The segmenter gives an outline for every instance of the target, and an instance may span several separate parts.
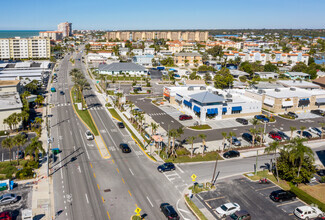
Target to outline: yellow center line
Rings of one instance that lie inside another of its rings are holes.
[[[100,190],[100,187],[98,183],[97,185],[99,190]]]
[[[131,192],[128,190],[130,196],[132,196]]]
[[[93,174],[96,179],[96,176],[94,172]]]
[[[105,202],[105,201],[102,195],[102,200],[104,204]]]
[[[119,174],[119,171],[117,167],[116,169]]]
[[[112,161],[114,163],[115,163],[113,159]]]
[[[110,216],[108,210],[107,213],[108,217],[110,220]]]
[[[122,180],[125,185],[125,182],[123,178],[122,179]]]
[[[91,168],[93,168],[92,164],[90,163]]]

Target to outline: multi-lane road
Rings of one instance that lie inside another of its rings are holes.
[[[51,169],[53,173],[55,204],[55,211],[60,213],[57,219],[129,219],[137,207],[142,209],[141,214],[145,214],[147,219],[165,219],[159,209],[159,205],[164,202],[172,204],[178,211],[183,219],[195,219],[183,203],[181,199],[184,191],[192,182],[191,175],[196,173],[198,181],[209,180],[212,176],[214,163],[198,163],[177,165],[176,171],[161,174],[157,170],[158,163],[151,161],[135,143],[126,130],[118,128],[99,99],[101,94],[96,93],[91,80],[86,73],[84,65],[79,60],[82,54],[74,54],[75,62],[74,67],[69,61],[69,55],[60,62],[58,77],[58,82],[53,85],[58,91],[52,94],[50,101],[52,105],[51,112],[51,135],[54,139],[53,147],[58,147],[62,150]],[[75,114],[71,104],[69,91],[72,83],[68,73],[73,68],[81,68],[93,88],[84,92],[87,105],[97,127],[102,139],[110,153],[110,158],[106,159],[102,158],[94,141],[87,141],[84,134],[87,129]],[[254,164],[256,159],[254,157],[236,160],[224,161],[218,164],[219,177],[226,177],[253,170]],[[132,150],[131,154],[123,154],[117,146],[121,143],[128,143]],[[269,163],[270,156],[263,156],[258,158],[259,164]],[[59,91],[65,91],[63,96]]]

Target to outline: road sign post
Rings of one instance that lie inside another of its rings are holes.
[[[140,216],[141,209],[138,207],[134,210],[136,214],[136,216]]]

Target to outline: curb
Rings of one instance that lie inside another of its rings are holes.
[[[84,122],[76,111],[75,109],[74,102],[73,102],[71,93],[72,89],[70,89],[70,97],[73,108],[73,109],[75,113],[83,124],[89,129],[87,130],[91,130],[85,122]],[[96,140],[96,138],[94,138],[96,145],[100,154],[102,158],[107,159],[109,159],[111,156],[110,152],[108,150],[106,145],[104,141],[103,142],[109,154],[109,157],[105,157],[103,156]],[[95,125],[97,130],[98,130],[97,126],[94,121],[91,114],[90,113],[89,111],[89,113],[90,115],[93,121],[94,125]],[[100,132],[98,132],[101,138],[102,138]]]
[[[186,197],[188,196],[184,195],[184,200],[186,205],[189,209],[196,217],[196,218],[200,220],[201,219],[191,207],[188,203],[186,199]]]

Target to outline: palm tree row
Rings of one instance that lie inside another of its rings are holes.
[[[22,147],[25,144],[27,140],[25,136],[21,134],[17,134],[16,136],[12,137],[9,136],[3,140],[1,144],[3,149],[4,148],[5,148],[9,150],[9,154],[10,164],[11,162],[11,152],[12,148],[16,146],[17,148],[17,165],[19,165],[19,158],[18,154],[21,146]]]
[[[90,86],[90,85],[84,75],[81,71],[80,69],[75,68],[71,70],[70,73],[69,73],[72,78],[72,80],[74,83],[74,84],[79,91],[77,98],[79,100],[81,100],[82,105],[82,109],[84,108],[83,93],[84,89]]]

